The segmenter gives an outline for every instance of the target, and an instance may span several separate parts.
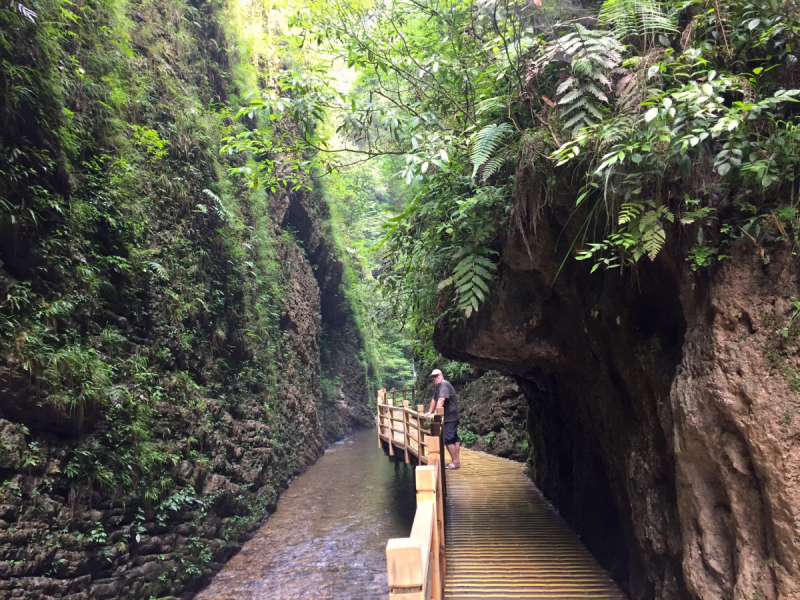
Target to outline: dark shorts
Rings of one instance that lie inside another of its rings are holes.
[[[445,445],[449,445],[454,444],[460,441],[457,431],[459,422],[457,419],[456,421],[446,422],[444,424],[444,441]]]

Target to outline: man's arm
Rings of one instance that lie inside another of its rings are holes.
[[[440,397],[437,402],[436,398],[431,399],[430,407],[428,413],[426,414],[427,418],[432,418],[435,414],[436,409],[444,407],[446,401],[446,397]]]

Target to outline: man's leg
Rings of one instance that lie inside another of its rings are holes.
[[[460,452],[460,441],[446,446],[451,458],[451,465],[454,465],[450,468],[456,468],[460,467],[459,450]]]
[[[459,456],[460,442],[457,431],[458,425],[458,421],[453,422],[448,422],[444,424],[444,441],[451,458],[451,462],[447,464],[445,468],[452,469],[460,468]]]

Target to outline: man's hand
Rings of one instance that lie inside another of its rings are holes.
[[[433,419],[434,415],[433,414],[428,412],[423,414],[423,418],[428,419]]]

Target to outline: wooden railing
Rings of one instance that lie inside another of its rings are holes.
[[[415,471],[417,506],[411,534],[408,538],[390,539],[386,547],[388,579],[391,600],[441,600],[443,596],[443,585],[445,569],[444,502],[445,491],[443,462],[442,427],[443,409],[438,409],[429,429],[424,428],[423,406],[418,406],[412,411],[408,406],[408,400],[401,400],[402,406],[398,407],[387,403],[387,392],[382,390],[378,392],[378,441],[381,448],[387,443],[390,457],[402,452],[406,464],[414,457],[417,464]]]
[[[402,455],[404,462],[409,463],[413,457],[420,464],[428,464],[427,448],[426,439],[431,436],[441,437],[441,414],[430,423],[430,428],[426,428],[425,420],[423,416],[424,409],[423,405],[418,405],[414,409],[410,408],[408,399],[395,400],[395,391],[379,390],[377,398],[378,440],[379,447],[383,447],[383,441],[387,442],[389,456]],[[407,393],[404,387],[403,396]],[[399,402],[399,407],[394,403]],[[390,400],[389,394],[393,395]],[[437,427],[438,431],[434,432]]]

